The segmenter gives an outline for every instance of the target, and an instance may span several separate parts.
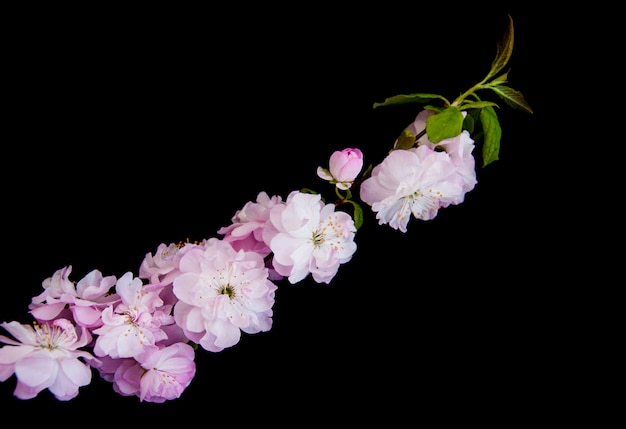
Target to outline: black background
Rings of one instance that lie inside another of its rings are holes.
[[[307,279],[295,285],[279,282],[271,332],[244,336],[237,345],[220,353],[197,352],[197,375],[180,399],[163,404],[140,403],[137,397],[120,397],[98,376],[71,402],[57,402],[47,390],[28,402],[13,398],[14,377],[0,384],[3,410],[52,409],[116,424],[120,413],[157,421],[177,415],[200,422],[218,418],[235,423],[247,418],[262,423],[338,422],[383,417],[389,422],[433,418],[495,419],[492,409],[524,420],[527,410],[542,408],[561,379],[553,351],[563,328],[552,316],[556,299],[533,274],[549,263],[551,243],[549,231],[538,248],[531,214],[541,210],[545,191],[535,188],[542,162],[530,148],[541,143],[539,129],[545,123],[547,103],[539,83],[550,47],[549,17],[518,7],[388,5],[354,9],[239,6],[233,8],[59,10],[36,9],[17,13],[4,67],[10,134],[5,136],[3,201],[6,233],[4,295],[0,302],[0,320],[28,323],[27,305],[41,291],[41,282],[62,267],[72,264],[74,281],[96,267],[108,276],[136,272],[143,257],[161,243],[209,238],[261,190],[284,197],[292,190],[307,187],[332,195],[332,188],[316,176],[317,165],[325,165],[333,150],[360,146],[367,164],[380,162],[401,130],[410,123],[419,110],[415,105],[372,109],[372,104],[399,93],[432,92],[453,99],[487,74],[511,13],[516,30],[509,85],[522,92],[534,111],[533,116],[500,103],[499,116],[503,131],[500,160],[478,172],[479,183],[462,204],[444,209],[430,222],[411,220],[406,234],[378,225],[372,212],[365,207],[365,223],[356,238],[359,249],[328,286]],[[541,384],[531,398],[518,393]]]

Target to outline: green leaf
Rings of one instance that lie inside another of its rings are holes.
[[[475,102],[469,102],[465,103],[461,106],[458,106],[462,109],[460,110],[477,109],[481,109],[481,108],[489,106],[497,107],[499,106],[495,103],[490,101],[477,101]]]
[[[447,99],[442,96],[437,94],[423,93],[416,93],[414,94],[401,94],[386,98],[384,102],[378,102],[373,104],[373,108],[384,106],[399,104],[416,103],[423,104],[428,103],[432,101],[437,99],[442,100],[448,105],[449,103]]]
[[[508,72],[510,71],[507,71],[499,76],[492,79],[490,83],[490,85],[500,85],[504,84],[508,82]]]
[[[467,112],[465,119],[466,122],[470,116],[472,117],[475,122],[479,121],[480,119],[480,110],[478,109],[468,109]]]
[[[497,86],[489,87],[511,107],[532,114],[533,112],[531,108],[524,98],[522,93],[509,87],[502,85],[495,85]]]
[[[500,142],[502,131],[495,110],[489,106],[480,110],[480,118],[484,136],[483,142],[482,153],[483,167],[487,166],[490,163],[499,159]]]
[[[455,137],[461,133],[464,119],[463,115],[459,109],[451,106],[444,110],[428,117],[426,121],[426,129],[429,140],[434,143],[437,143],[442,140],[449,138]]]
[[[465,117],[463,123],[463,129],[467,130],[470,134],[470,135],[474,133],[475,125],[475,121],[474,116],[468,113]]]
[[[355,226],[357,230],[362,226],[363,222],[363,211],[361,206],[356,202],[352,200],[347,200],[344,202],[348,202],[352,204],[354,211],[353,218]]]
[[[405,129],[399,137],[398,136],[396,147],[395,145],[394,149],[408,149],[412,148],[415,144],[416,139],[414,134],[408,129]]]
[[[514,30],[512,17],[509,14],[509,25],[503,36],[501,42],[497,44],[497,50],[495,59],[492,63],[490,73],[485,77],[485,82],[502,70],[508,62],[512,53],[514,42]]]

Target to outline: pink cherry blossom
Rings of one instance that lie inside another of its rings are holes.
[[[167,335],[160,326],[174,323],[173,317],[162,311],[157,311],[163,304],[157,292],[144,288],[142,280],[133,276],[132,272],[128,272],[117,280],[115,289],[122,301],[116,305],[111,305],[103,310],[102,315],[103,326],[94,330],[93,333],[98,335],[94,347],[95,356],[103,356],[108,355],[114,358],[136,357],[148,348],[155,347],[157,342],[167,339]]]
[[[182,393],[190,384],[195,374],[196,366],[194,361],[195,351],[191,346],[185,343],[176,343],[166,347],[147,351],[139,357],[138,361],[144,370],[140,380],[140,389],[139,396],[141,401],[156,402],[162,402],[180,397]]]
[[[178,398],[189,385],[195,375],[196,367],[194,360],[195,356],[195,351],[189,344],[179,342],[166,347],[149,349],[135,358],[127,358],[113,359],[109,357],[101,357],[102,363],[98,367],[101,377],[111,382],[115,391],[124,396],[138,396],[141,401],[161,403],[169,400]]]
[[[179,274],[178,265],[179,261],[186,251],[200,244],[185,242],[183,243],[171,243],[168,245],[161,243],[154,254],[147,253],[140,265],[138,277],[147,280],[152,284],[157,284],[165,286],[172,284],[175,277]]]
[[[463,194],[463,181],[449,155],[445,152],[438,152],[425,145],[421,145],[416,148],[394,150],[386,156],[384,160],[373,169],[371,176],[362,183],[360,189],[360,199],[372,207],[380,224],[388,224],[393,228],[406,233],[411,212],[416,219],[431,220],[436,216],[440,208],[459,200]]]
[[[7,344],[0,349],[0,382],[6,381],[14,373],[17,379],[14,395],[20,399],[32,399],[46,388],[59,400],[66,401],[78,396],[79,388],[90,384],[92,376],[91,369],[87,362],[95,359],[93,355],[79,349],[91,342],[91,336],[86,328],[81,327],[81,337],[77,335],[74,325],[68,319],[58,319],[51,322],[44,322],[33,326],[21,324],[17,322],[5,322],[0,325],[17,340],[0,335],[0,342]]]
[[[456,167],[457,173],[463,180],[463,192],[458,199],[451,204],[458,204],[463,202],[465,193],[471,191],[475,186],[477,182],[475,167],[475,159],[473,155],[473,151],[475,147],[474,142],[467,130],[463,130],[458,136],[451,138],[445,139],[435,144],[431,142],[425,134],[417,140],[417,145],[425,145],[433,149],[443,149],[450,157],[453,163]],[[425,129],[427,118],[436,112],[427,109],[421,111],[407,128],[411,132],[416,135]],[[464,117],[468,114],[464,110],[462,113]]]
[[[65,318],[70,319],[73,317],[70,310],[67,308],[68,296],[73,298],[76,294],[74,283],[69,278],[72,270],[72,266],[67,266],[56,271],[51,277],[47,278],[42,282],[43,290],[40,294],[32,298],[29,308],[33,316],[39,320],[46,321],[52,320],[56,318]]]
[[[140,390],[140,378],[144,370],[135,358],[114,358],[106,355],[98,358],[100,360],[95,364],[91,365],[97,369],[101,378],[111,383],[114,391],[119,394],[125,396],[130,396],[137,395]]]
[[[204,245],[200,243],[183,242],[183,243],[160,244],[154,254],[147,253],[140,265],[138,277],[149,281],[150,283],[145,286],[145,290],[155,292],[163,301],[162,311],[171,314],[171,311],[178,300],[173,291],[173,281],[180,273],[179,266],[179,262],[185,252],[194,247],[200,247]],[[175,323],[162,327],[168,336],[171,342],[181,341],[185,336],[181,329]]]
[[[223,240],[230,243],[236,251],[241,249],[254,251],[260,254],[264,257],[271,253],[269,246],[263,241],[263,229],[269,218],[269,212],[272,207],[282,202],[281,196],[274,196],[270,198],[266,192],[261,192],[257,195],[256,202],[247,202],[242,209],[238,210],[233,217],[231,224],[218,230],[218,234],[224,235]]]
[[[260,254],[264,258],[270,256],[267,260],[266,265],[270,271],[270,280],[280,280],[284,277],[280,275],[273,269],[271,262],[271,250],[264,238],[265,228],[269,219],[269,212],[272,207],[282,203],[282,198],[276,195],[271,197],[265,192],[262,191],[257,195],[256,202],[247,202],[242,209],[238,210],[232,218],[232,224],[221,228],[217,232],[223,235],[223,240],[230,243],[235,250],[240,250],[253,251]]]
[[[180,260],[180,275],[174,280],[173,291],[179,300],[173,309],[176,322],[184,331],[188,338],[209,351],[218,352],[239,342],[242,332],[251,333],[267,331],[271,328],[276,286],[268,277],[269,273],[262,256],[255,252],[242,250],[236,251],[230,243],[216,238],[211,238],[206,241],[205,247],[191,249]]]
[[[346,148],[340,151],[336,151],[331,154],[329,161],[329,168],[324,168],[320,166],[317,169],[317,175],[322,179],[327,180],[336,185],[339,189],[346,190],[351,187],[353,182],[360,172],[363,166],[363,154],[361,150],[357,148]]]
[[[102,325],[101,312],[107,306],[119,301],[119,297],[114,293],[110,292],[116,281],[115,276],[103,276],[99,270],[92,270],[75,284],[69,278],[72,269],[71,265],[57,271],[43,282],[44,292],[33,298],[29,306],[31,314],[39,321],[47,321],[62,317],[72,320],[75,324],[93,329]]]
[[[294,191],[287,197],[286,204],[273,207],[270,213],[270,220],[276,231],[269,242],[274,255],[273,265],[278,273],[287,277],[292,284],[302,280],[310,273],[317,283],[329,283],[336,274],[340,265],[349,261],[356,250],[354,239],[356,230],[353,219],[347,212],[335,211],[336,205],[323,203],[319,194],[311,194]]]

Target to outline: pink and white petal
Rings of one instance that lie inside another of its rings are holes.
[[[48,388],[53,384],[59,371],[59,363],[53,358],[49,352],[40,352],[38,353],[33,353],[16,362],[15,367],[15,374],[18,379],[27,386]]]
[[[210,323],[209,330],[214,334],[216,338],[214,342],[215,346],[223,349],[224,348],[230,347],[238,343],[241,336],[241,332],[239,328],[222,319],[218,319]]]
[[[34,346],[24,345],[20,344],[13,341],[10,343],[7,341],[12,341],[8,338],[4,338],[0,336],[0,340],[4,342],[12,345],[4,346],[0,348],[0,364],[7,365],[12,365],[26,356],[34,352],[38,348]]]
[[[201,308],[193,306],[181,301],[179,301],[174,308],[174,316],[177,324],[186,331],[198,333],[204,332],[205,328],[204,322],[205,320]]]
[[[76,359],[67,359],[62,361],[60,370],[53,385],[49,387],[50,392],[60,401],[66,401],[72,399],[78,395],[79,391],[79,387],[89,384],[91,380],[91,370]]]
[[[0,327],[2,327],[16,339],[22,344],[34,345],[37,344],[35,337],[35,333],[31,326],[22,324],[16,321],[9,322],[0,323]],[[7,338],[0,335],[0,339]]]
[[[30,312],[36,319],[41,320],[46,320],[46,321],[55,319],[64,309],[67,303],[58,301],[60,302],[49,303],[37,306],[31,308]]]
[[[39,385],[41,386],[29,386],[22,382],[18,379],[16,386],[13,393],[15,397],[22,400],[26,400],[34,398],[43,390],[47,388],[47,386]]]

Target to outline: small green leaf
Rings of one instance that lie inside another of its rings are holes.
[[[363,222],[363,211],[360,205],[356,202],[352,200],[347,200],[343,202],[348,202],[352,204],[354,211],[353,218],[355,226],[357,230],[362,226]]]
[[[373,104],[373,108],[384,106],[399,104],[416,103],[423,104],[428,103],[436,99],[443,100],[446,105],[450,105],[447,99],[440,95],[427,93],[416,93],[414,94],[401,94],[386,98],[384,102],[378,102]]]
[[[480,119],[480,110],[478,109],[468,109],[467,112],[467,114],[464,122],[468,120],[469,119],[467,118],[471,116],[474,122],[478,122]]]
[[[397,139],[397,143],[393,149],[408,149],[412,148],[415,144],[416,139],[414,134],[408,129],[404,129],[402,133]]]
[[[429,116],[426,121],[426,129],[429,140],[434,143],[437,143],[442,140],[449,138],[455,137],[461,133],[464,119],[463,115],[460,110],[455,107],[448,107],[448,108],[438,113]]]
[[[484,135],[482,153],[483,167],[487,166],[490,163],[499,159],[500,142],[502,131],[495,110],[489,106],[480,110],[480,119]]]
[[[469,114],[467,114],[464,119],[463,124],[463,129],[467,130],[470,134],[470,135],[474,133],[475,125],[475,121],[473,115]]]
[[[497,86],[489,87],[511,107],[515,109],[521,110],[526,112],[532,114],[533,112],[531,108],[524,98],[522,93],[509,87],[502,85],[495,85]]]
[[[495,103],[490,101],[478,101],[474,102],[469,102],[465,103],[461,106],[462,110],[475,109],[481,109],[481,108],[489,106],[497,107],[499,106]]]
[[[492,79],[490,83],[490,85],[500,85],[504,84],[508,82],[508,71],[501,75]]]
[[[509,14],[509,25],[503,36],[503,38],[499,44],[498,42],[497,48],[496,57],[492,63],[490,73],[485,77],[485,81],[494,76],[506,66],[511,56],[514,43],[514,29],[512,17]]]

